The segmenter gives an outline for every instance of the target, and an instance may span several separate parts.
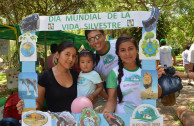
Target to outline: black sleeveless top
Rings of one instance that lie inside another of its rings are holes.
[[[59,84],[56,80],[53,73],[52,68],[50,68],[39,75],[38,80],[38,84],[46,89],[45,94],[46,103],[49,111],[54,112],[70,111],[71,113],[71,104],[73,100],[77,97],[77,82],[78,74],[76,71],[70,70],[71,73],[73,78],[73,84],[71,87],[67,88],[64,87]]]

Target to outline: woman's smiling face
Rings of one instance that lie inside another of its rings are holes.
[[[74,47],[70,47],[65,49],[59,54],[57,51],[56,56],[58,60],[58,64],[59,64],[63,67],[67,69],[69,69],[74,65],[77,55],[76,49]]]
[[[118,54],[122,61],[124,66],[126,65],[124,64],[136,64],[137,50],[137,49],[133,43],[128,40],[124,42],[123,42],[120,44],[118,50],[119,48]]]

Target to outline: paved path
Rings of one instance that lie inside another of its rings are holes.
[[[163,114],[164,120],[164,126],[179,126],[178,122],[174,120],[174,118],[176,115],[176,108],[179,106],[184,105],[188,105],[186,104],[194,102],[194,86],[188,85],[186,84],[187,80],[182,80],[183,88],[181,91],[180,95],[178,96],[176,100],[176,104],[173,106],[163,106],[161,102],[160,103],[160,99],[157,100],[157,108],[160,114]],[[99,113],[102,112],[105,102],[100,96],[98,101],[94,106],[94,110]]]

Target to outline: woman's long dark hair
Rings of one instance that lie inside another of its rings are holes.
[[[64,41],[62,42],[61,42],[57,49],[57,51],[59,54],[64,50],[67,48],[73,47],[76,51],[77,54],[77,48],[76,47],[72,42],[68,41]]]
[[[122,94],[120,86],[121,80],[123,76],[123,64],[121,58],[120,58],[118,53],[119,51],[119,47],[121,43],[128,41],[132,42],[135,46],[138,51],[138,45],[135,39],[131,36],[121,36],[123,37],[119,37],[116,42],[116,53],[118,57],[118,63],[119,67],[118,72],[119,72],[118,77],[118,82],[117,91],[117,95],[119,99],[119,103],[121,103],[123,97]],[[139,59],[139,57],[137,54],[136,61],[136,65],[140,67],[141,67],[141,63]]]

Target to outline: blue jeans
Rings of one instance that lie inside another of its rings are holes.
[[[108,94],[106,82],[104,80],[103,85],[104,88],[106,93]]]
[[[19,120],[18,120],[14,118],[8,117],[9,118],[4,117],[0,122],[0,126],[20,126]]]

